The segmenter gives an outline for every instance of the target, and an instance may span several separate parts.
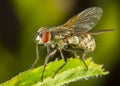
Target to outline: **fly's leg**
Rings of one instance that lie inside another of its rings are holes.
[[[65,66],[67,62],[67,58],[63,56],[63,54],[61,50],[59,50],[62,58],[64,60],[64,64],[59,67],[54,74],[52,78],[54,78],[59,71]]]
[[[74,54],[74,57],[78,57],[79,59],[79,55],[76,54],[77,51],[83,51],[83,49],[78,48],[74,48],[70,46],[65,49],[63,50],[71,52]]]
[[[65,49],[67,49],[67,51],[72,51],[74,53],[75,57],[79,57],[76,53],[76,51],[80,50],[78,51],[83,51],[83,55],[82,55],[81,59],[84,64],[86,68],[85,70],[87,71],[88,69],[88,67],[85,61],[83,60],[85,60],[85,56],[86,54],[85,50],[78,48],[69,47]]]
[[[38,44],[36,44],[36,58],[33,64],[32,63],[31,69],[35,66],[38,61],[40,57],[39,58],[39,53]]]
[[[45,69],[50,57],[51,57],[56,53],[57,49],[55,49],[49,53],[48,54],[45,58],[45,61],[43,70],[41,76],[41,81],[43,81],[44,73]]]
[[[77,52],[73,52],[73,53],[75,57],[80,57],[75,53]]]
[[[75,49],[73,48],[74,51],[73,51],[77,57],[80,57],[76,55],[75,50],[79,51],[77,50],[83,51],[83,53],[81,59],[84,64],[86,68],[85,70],[87,71],[88,69],[88,67],[85,61],[85,59],[86,51],[82,49],[76,48],[78,49]]]
[[[85,57],[86,53],[84,49],[83,51],[83,54],[81,58],[81,59],[83,62],[86,68],[85,70],[87,71],[88,69],[88,67],[85,61]]]

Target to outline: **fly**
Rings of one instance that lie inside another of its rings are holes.
[[[101,34],[105,32],[113,31],[112,29],[106,30],[95,31],[95,32],[90,31],[97,23],[100,19],[103,13],[103,12],[102,8],[98,7],[91,7],[83,11],[77,15],[73,17],[64,24],[59,26],[53,27],[52,27],[48,29],[44,27],[41,27],[37,32],[35,35],[36,49],[36,55],[37,53],[36,59],[32,66],[32,69],[37,62],[40,57],[39,58],[39,53],[38,46],[40,46],[42,45],[47,47],[47,54],[45,58],[44,67],[41,76],[41,81],[43,81],[44,73],[46,66],[49,60],[49,58],[53,57],[54,54],[58,51],[59,51],[61,56],[64,61],[64,64],[59,67],[54,74],[52,78],[54,78],[57,73],[65,66],[67,62],[67,58],[63,56],[62,50],[64,50],[72,52],[76,55],[77,55],[76,52],[77,51],[79,50],[83,52],[83,54],[81,58],[83,62],[86,67],[86,70],[88,70],[88,67],[85,61],[85,53],[87,52],[91,52],[95,49],[96,45],[95,41],[93,37],[93,35],[96,35]]]

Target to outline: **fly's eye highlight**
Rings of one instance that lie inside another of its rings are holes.
[[[36,41],[39,41],[41,38],[39,35],[36,35]]]

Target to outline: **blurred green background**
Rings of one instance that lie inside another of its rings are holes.
[[[36,56],[35,49],[35,44],[33,40],[34,36],[34,34],[39,28],[43,26],[46,27],[50,27],[60,25],[76,14],[89,7],[96,6],[97,6],[101,7],[104,11],[103,15],[100,21],[93,30],[108,29],[115,29],[115,31],[110,33],[106,33],[95,37],[97,44],[96,50],[88,55],[93,57],[93,59],[96,63],[103,64],[104,64],[105,69],[110,71],[109,75],[98,78],[87,80],[83,80],[69,84],[68,86],[114,86],[115,84],[120,85],[119,80],[120,82],[120,57],[119,53],[120,51],[120,46],[119,48],[120,40],[119,36],[120,32],[119,19],[120,12],[119,8],[120,8],[119,0],[0,0],[0,83],[5,82],[5,81],[10,79],[14,76],[18,74],[18,73],[29,69],[34,61]],[[41,57],[42,57],[40,60],[38,65],[42,65],[44,63],[45,49],[40,49]]]

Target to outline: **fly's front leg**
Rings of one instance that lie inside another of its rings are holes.
[[[31,67],[31,69],[35,66],[38,61],[40,57],[39,56],[39,51],[38,46],[40,45],[36,44],[36,58],[34,62]]]
[[[57,73],[65,66],[67,62],[67,58],[63,56],[63,54],[61,50],[59,50],[62,58],[64,60],[64,64],[59,67],[54,74],[52,78],[54,78]]]
[[[54,50],[47,54],[47,56],[45,58],[44,66],[41,76],[41,81],[43,81],[44,73],[45,69],[50,57],[51,57],[56,53],[57,49],[54,49]]]

